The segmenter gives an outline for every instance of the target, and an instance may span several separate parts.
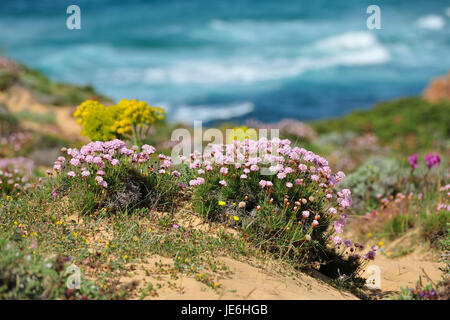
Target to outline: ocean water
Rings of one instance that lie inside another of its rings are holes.
[[[309,120],[342,115],[354,109],[369,108],[379,101],[410,95],[419,95],[432,77],[446,73],[450,68],[450,1],[419,0],[376,1],[381,10],[381,30],[368,30],[366,8],[375,1],[295,0],[127,0],[69,0],[0,0],[0,52],[40,70],[53,79],[80,84],[92,84],[101,92],[115,99],[130,98],[143,99],[150,104],[166,107],[170,120],[188,122],[202,120],[208,123],[227,120],[243,121],[250,118],[270,122],[286,118]],[[66,7],[76,3],[81,9],[81,30],[67,30],[66,25]]]

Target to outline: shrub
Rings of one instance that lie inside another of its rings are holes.
[[[79,290],[72,290],[67,288],[67,281],[70,274],[68,267],[72,264],[70,257],[59,255],[50,258],[46,258],[34,250],[37,245],[35,240],[31,241],[27,240],[17,241],[13,241],[5,237],[0,237],[0,300],[35,299],[91,299],[95,298],[100,299],[111,298],[97,285],[91,281],[83,279]]]
[[[343,172],[332,173],[325,159],[302,148],[291,148],[289,140],[272,139],[274,140],[261,139],[256,141],[246,139],[244,142],[235,141],[231,144],[223,145],[214,145],[202,156],[196,153],[192,154],[190,167],[196,177],[188,183],[195,188],[193,199],[197,211],[208,219],[225,222],[240,228],[244,234],[258,246],[281,257],[288,256],[293,257],[300,264],[313,260],[338,261],[337,256],[342,257],[342,253],[327,251],[327,244],[333,243],[339,247],[351,248],[351,241],[343,241],[339,236],[332,236],[336,231],[339,235],[346,224],[347,216],[344,212],[351,204],[350,190],[346,189],[341,192],[336,192],[336,186],[345,176]],[[353,255],[348,259],[342,259],[341,267],[347,263],[347,271],[351,273],[358,269],[359,261]]]
[[[54,261],[47,261],[40,256],[23,250],[15,243],[4,238],[0,238],[0,299],[50,299],[59,297],[62,291],[63,285],[63,281],[59,270],[55,269]]]
[[[138,145],[138,135],[143,135],[144,126],[147,126],[147,130],[156,120],[161,120],[165,118],[165,113],[163,109],[158,107],[152,107],[142,101],[122,99],[117,105],[112,105],[107,107],[97,101],[87,100],[80,105],[75,112],[74,116],[82,126],[81,134],[95,140],[105,141],[117,138],[124,138],[133,136],[135,145]]]
[[[354,206],[351,208],[359,214],[363,214],[368,210],[374,209],[378,203],[378,199],[382,196],[387,196],[394,195],[401,190],[407,192],[413,190],[413,186],[400,184],[408,176],[408,171],[402,168],[400,164],[394,159],[375,156],[369,159],[360,167],[354,172],[348,175],[344,180],[342,184],[343,188],[349,188],[352,190]]]
[[[171,158],[162,154],[158,156],[158,161],[153,162],[151,156],[155,151],[154,147],[147,145],[142,146],[142,151],[138,153],[137,148],[128,149],[123,141],[117,140],[103,142],[92,142],[79,149],[67,149],[68,158],[59,157],[53,167],[57,173],[57,179],[52,192],[55,197],[69,195],[83,213],[91,213],[102,208],[113,210],[130,210],[144,206],[161,209],[167,209],[175,206],[174,198],[180,190],[179,183],[180,172],[174,170]]]

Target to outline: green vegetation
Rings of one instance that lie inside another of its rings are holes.
[[[381,102],[371,109],[362,111],[354,111],[349,114],[338,119],[321,120],[312,123],[313,128],[320,134],[335,132],[352,131],[359,133],[372,132],[376,134],[382,144],[391,144],[395,150],[406,154],[420,150],[429,149],[435,147],[445,147],[445,143],[450,137],[450,101],[442,100],[436,103],[429,103],[419,97],[409,97],[391,101]]]
[[[190,154],[179,164],[168,156],[174,143],[170,138],[172,131],[180,126],[163,121],[163,111],[134,100],[124,100],[110,107],[93,100],[109,102],[92,88],[53,83],[39,72],[20,66],[18,72],[0,70],[0,89],[7,90],[15,83],[28,88],[41,100],[56,105],[77,105],[88,99],[93,99],[81,105],[75,115],[83,126],[83,134],[94,140],[127,139],[138,146],[134,147],[122,141],[92,142],[86,145],[64,139],[57,135],[21,129],[20,122],[25,120],[41,124],[54,124],[54,113],[36,114],[26,109],[13,116],[0,106],[1,159],[0,176],[0,299],[115,299],[157,297],[162,287],[183,290],[177,281],[183,273],[217,291],[222,286],[220,274],[229,271],[217,258],[221,255],[262,263],[269,258],[303,271],[315,269],[331,278],[330,285],[368,299],[359,271],[378,253],[387,254],[371,246],[375,240],[395,240],[414,229],[413,244],[401,243],[387,255],[393,259],[412,253],[415,245],[427,241],[432,249],[448,253],[449,238],[448,157],[450,101],[432,104],[415,97],[380,103],[371,110],[353,112],[339,119],[318,121],[309,125],[296,121],[280,121],[281,139],[287,139],[275,150],[262,139],[250,143],[240,139],[227,147],[229,152],[219,161],[212,156],[224,146],[213,145],[210,154]],[[423,285],[421,278],[415,290],[402,289],[398,299],[432,299],[445,296],[440,287]],[[146,274],[152,271],[170,276],[169,281],[156,277],[150,281],[124,283],[123,279],[134,278],[137,266],[144,266]],[[72,264],[80,268],[83,280],[81,289],[71,290],[66,287]],[[344,237],[343,229],[345,225],[367,243],[369,251]],[[250,157],[252,149],[270,150],[265,160]],[[193,226],[186,220],[196,218],[209,232]],[[275,161],[273,151],[281,151],[281,168]],[[260,169],[268,169],[273,175],[262,175]],[[324,154],[325,159],[300,147]],[[234,125],[224,124],[220,129],[224,132]],[[255,123],[253,127],[262,128],[269,125]],[[414,159],[408,157],[417,152]]]
[[[88,99],[95,99],[101,101],[110,102],[110,99],[98,93],[91,85],[81,86],[66,84],[58,82],[54,82],[37,70],[26,67],[22,65],[17,65],[14,70],[0,69],[0,90],[6,90],[16,83],[30,90],[42,101],[49,104],[57,105],[77,105]]]
[[[15,114],[15,117],[23,121],[29,121],[34,122],[40,124],[54,124],[55,122],[55,117],[54,113],[50,111],[46,113],[43,114],[34,112],[27,109],[24,109],[19,112]]]

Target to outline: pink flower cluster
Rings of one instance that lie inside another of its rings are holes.
[[[16,151],[20,150],[23,146],[23,145],[27,143],[29,139],[29,135],[25,133],[21,132],[15,132],[6,137],[2,137],[0,140],[0,144],[3,146],[12,148],[15,152]]]
[[[438,154],[428,153],[425,157],[426,166],[427,165],[429,169],[431,169],[435,166],[438,167],[440,163],[440,158]]]
[[[425,162],[429,169],[431,169],[436,166],[437,168],[440,164],[440,158],[438,154],[434,154],[431,152],[425,156]],[[413,154],[412,156],[408,158],[408,160],[412,170],[413,171],[417,168],[418,164],[418,156],[417,154]]]
[[[95,174],[95,181],[105,189],[108,185],[104,178],[105,170],[118,166],[121,161],[140,164],[148,163],[152,154],[155,153],[155,147],[143,144],[141,152],[137,152],[136,148],[129,149],[123,141],[116,139],[105,142],[98,141],[92,142],[84,146],[79,150],[75,148],[70,148],[66,150],[71,159],[67,160],[63,156],[58,157],[54,164],[53,169],[56,171],[61,171],[66,166],[73,170],[67,171],[67,176],[74,178],[78,176],[85,178]],[[172,162],[169,156],[159,155],[162,170],[172,167]]]
[[[0,193],[3,192],[9,193],[11,191],[17,189],[21,189],[26,190],[31,187],[31,184],[27,182],[32,175],[32,169],[34,168],[34,164],[32,160],[22,157],[16,158],[6,158],[0,159]]]
[[[198,175],[188,183],[194,187],[205,183],[210,176],[219,177],[218,184],[223,188],[228,186],[227,180],[231,177],[237,177],[242,181],[257,179],[260,187],[269,191],[276,187],[285,190],[304,185],[309,186],[318,191],[322,191],[328,201],[335,195],[340,212],[352,205],[350,190],[345,189],[335,194],[335,187],[346,177],[343,172],[332,173],[326,159],[303,148],[291,147],[291,142],[287,140],[274,139],[270,140],[263,138],[255,141],[247,139],[242,142],[238,141],[224,145],[212,144],[206,152],[202,155],[196,152],[192,153],[189,158],[190,162],[189,167]],[[342,215],[339,221],[335,226],[340,233],[346,224],[347,215]],[[301,205],[314,200],[314,196],[309,199],[299,199],[296,203],[295,210]],[[325,211],[332,217],[338,213],[337,208],[330,207]],[[303,218],[310,213],[307,211],[303,211]],[[318,221],[314,220],[313,227],[317,226]]]
[[[243,142],[235,141],[230,144],[222,145],[214,144],[210,146],[210,151],[205,153],[203,156],[195,152],[190,155],[190,168],[196,170],[200,176],[217,168],[221,175],[226,176],[231,172],[238,174],[242,180],[247,179],[249,174],[258,171],[262,168],[266,168],[279,179],[281,180],[301,174],[313,181],[319,183],[320,186],[328,188],[337,185],[346,175],[342,172],[333,175],[327,162],[324,158],[302,148],[297,147],[291,148],[289,140],[274,139],[270,140],[263,138],[256,141],[247,139]],[[261,184],[262,188],[267,186],[267,183],[262,179]],[[299,184],[301,180],[296,180],[295,183]]]
[[[447,185],[440,188],[440,192],[445,193],[447,194],[445,195],[444,195],[441,201],[442,202],[437,203],[436,208],[437,211],[450,211],[450,184],[447,184]]]
[[[317,135],[313,128],[306,123],[291,119],[285,119],[274,123],[266,124],[255,120],[251,120],[247,121],[247,126],[252,128],[267,129],[267,130],[274,129],[278,129],[288,134],[296,136],[302,138],[306,138],[310,140],[314,140],[317,136]]]

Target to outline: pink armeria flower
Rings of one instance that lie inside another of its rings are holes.
[[[68,176],[73,178],[73,177],[77,176],[76,175],[74,171],[69,171],[67,174]]]
[[[280,172],[277,174],[277,178],[281,180],[285,178],[286,177],[286,173],[282,172]]]
[[[267,181],[263,180],[262,179],[259,183],[259,184],[262,188],[266,187],[267,183]]]
[[[172,172],[172,175],[176,177],[180,177],[181,176],[180,172],[179,172],[175,170]]]
[[[103,170],[98,170],[97,173],[98,176],[102,176],[106,174],[105,173]]]
[[[225,180],[221,180],[220,179],[219,184],[224,187],[225,186],[227,186],[227,184]]]
[[[247,175],[246,174],[242,174],[240,177],[240,179],[244,180],[247,179]]]
[[[86,177],[90,175],[90,172],[87,170],[83,170],[81,174],[82,177]]]
[[[70,164],[74,166],[77,166],[81,164],[80,160],[77,158],[73,158],[70,160]]]
[[[336,232],[336,233],[341,234],[343,233],[343,225],[337,222],[334,222],[333,226]]]
[[[292,188],[293,186],[294,185],[290,182],[286,183],[286,185],[287,188]]]
[[[119,164],[119,160],[115,159],[113,159],[112,158],[111,163],[113,166],[117,166]]]
[[[304,218],[308,218],[310,214],[308,210],[307,212],[306,210],[302,212],[303,219]]]
[[[333,239],[333,240],[337,245],[342,244],[342,240],[339,236],[335,236]]]
[[[100,164],[102,162],[102,158],[98,156],[97,156],[93,158],[93,163],[96,164]]]
[[[228,168],[224,167],[220,168],[220,173],[224,174],[224,175],[228,174]]]
[[[293,169],[291,167],[287,167],[284,169],[284,173],[286,174],[290,174],[289,173],[293,172]]]
[[[88,155],[85,157],[85,161],[90,164],[90,163],[94,163],[93,162],[94,157],[92,155]]]
[[[104,177],[98,176],[97,175],[95,179],[98,184],[100,184],[104,181],[103,178]]]

